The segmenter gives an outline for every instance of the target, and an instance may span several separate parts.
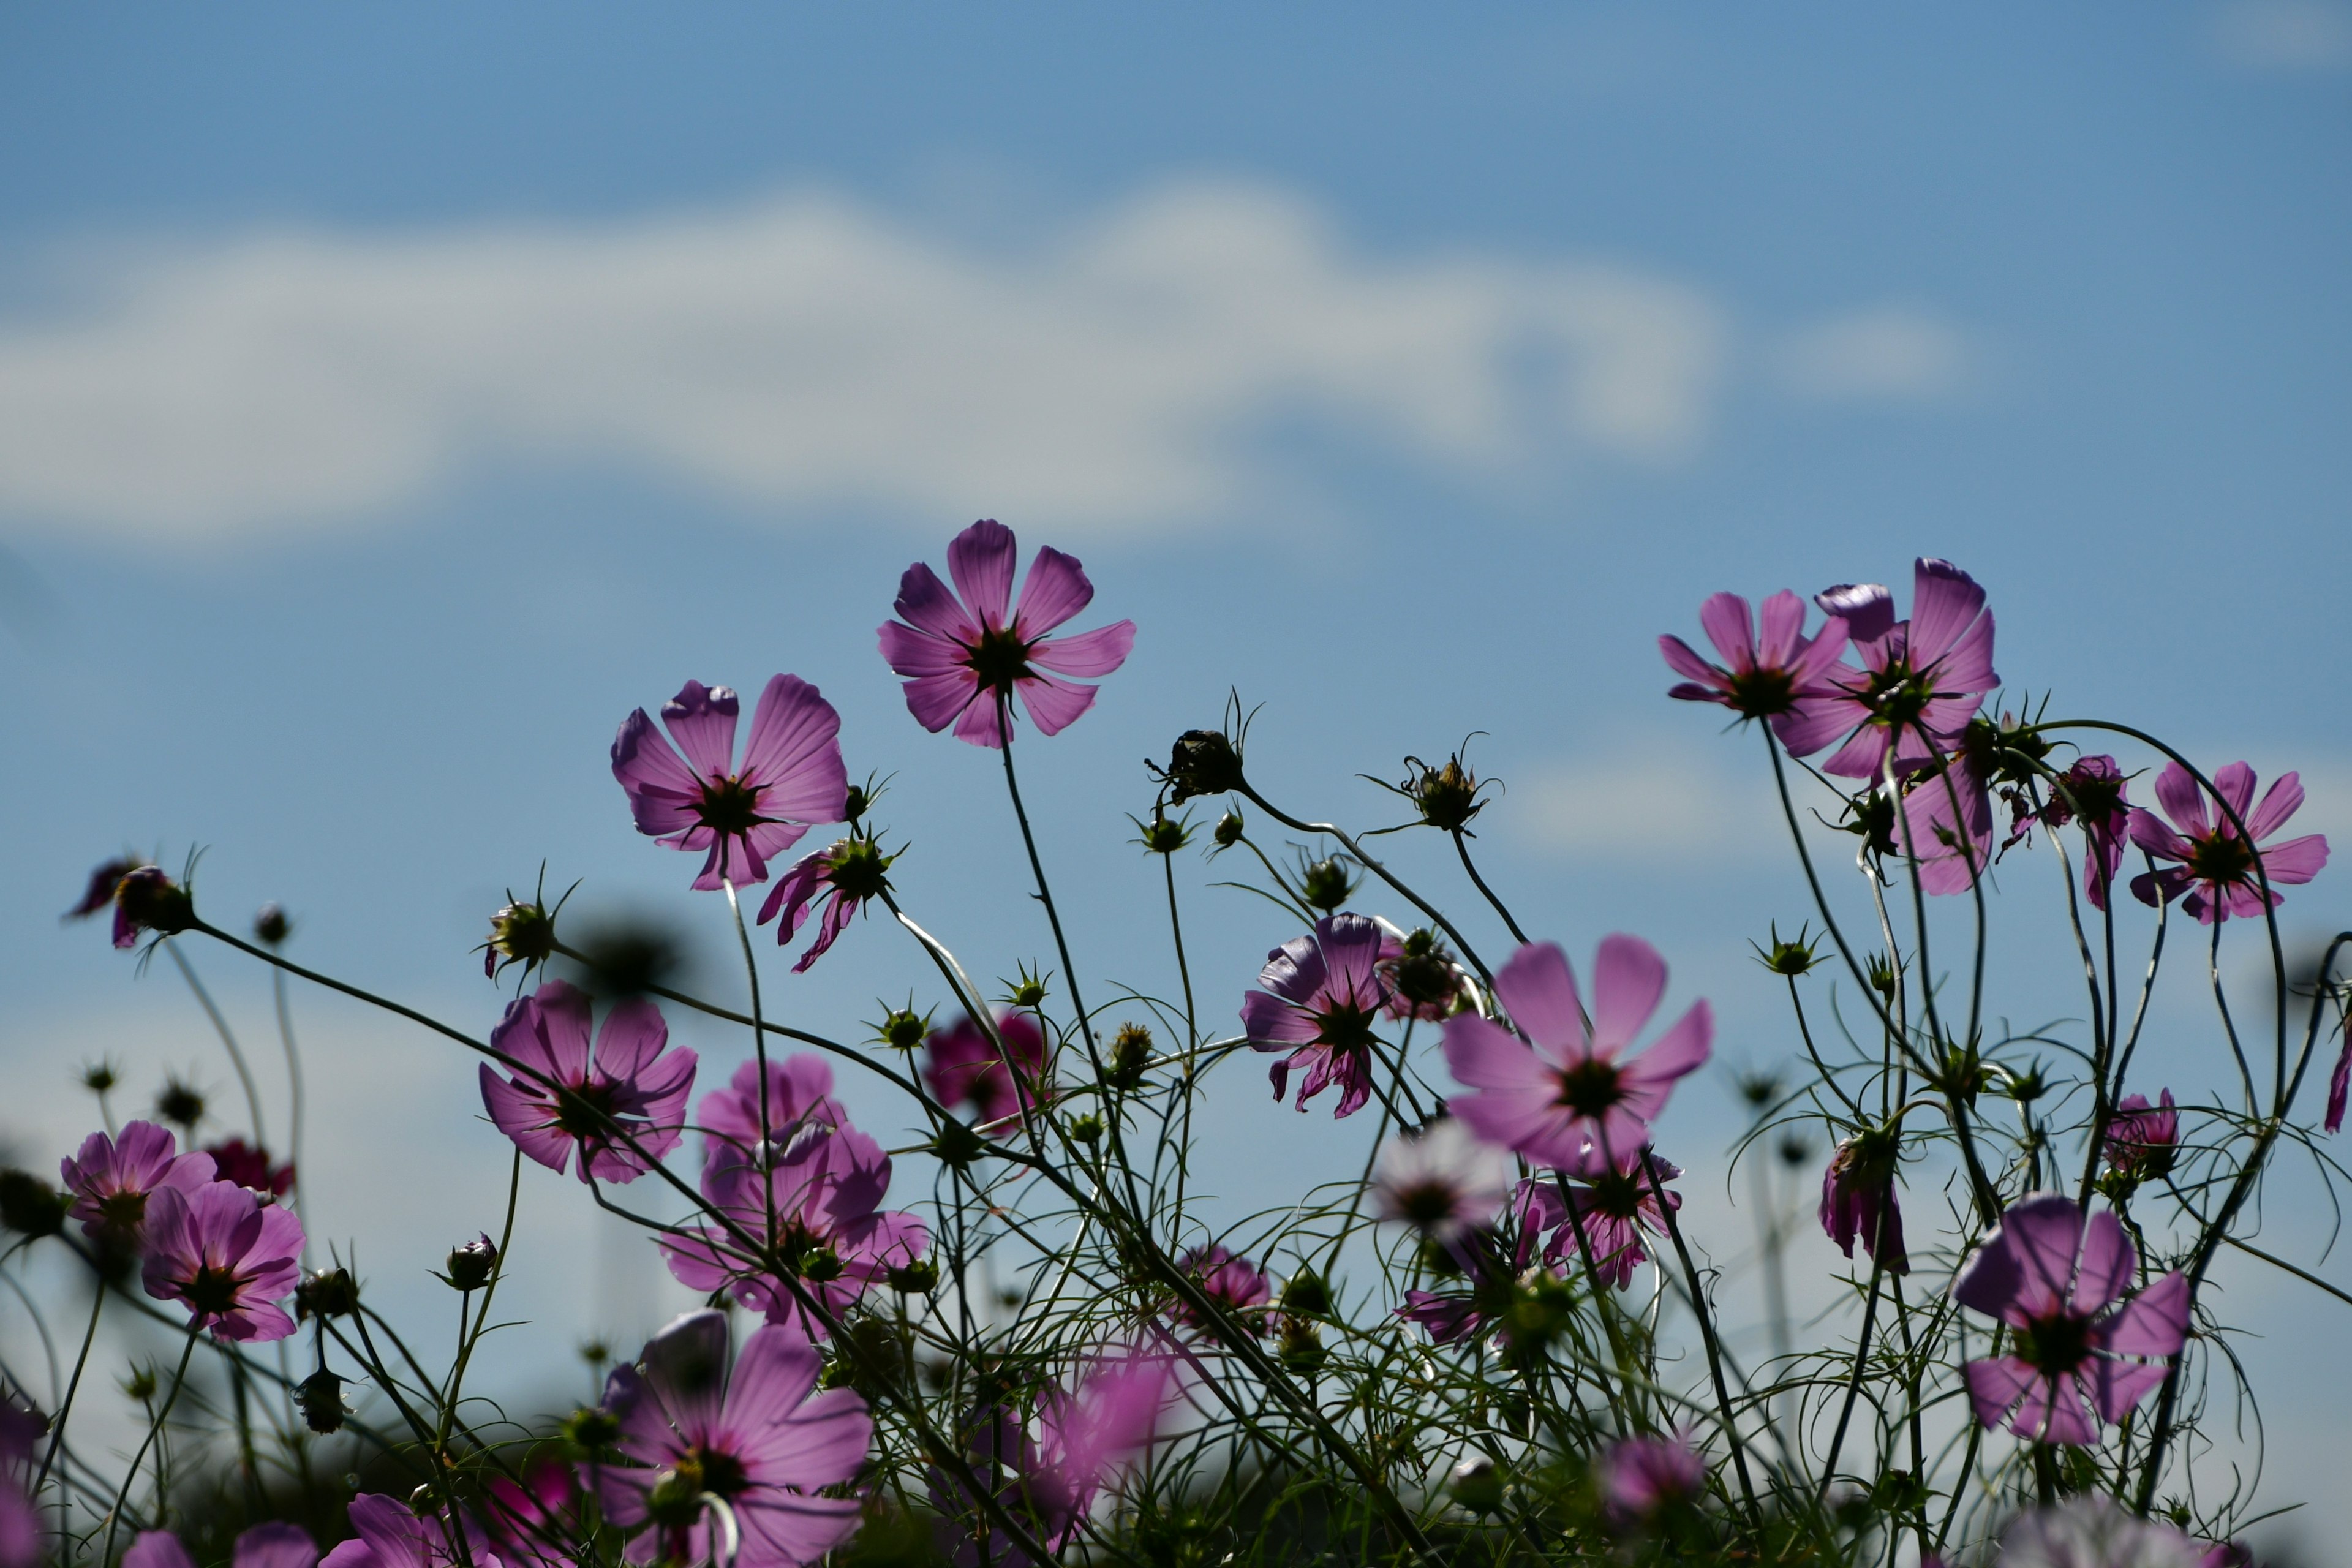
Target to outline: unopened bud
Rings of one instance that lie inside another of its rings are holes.
[[[1224,794],[1239,789],[1244,782],[1241,758],[1226,736],[1216,731],[1196,730],[1184,732],[1173,744],[1169,765],[1160,773],[1170,790],[1171,804],[1179,804],[1193,797]]]
[[[301,1382],[297,1387],[297,1399],[310,1430],[321,1435],[330,1435],[342,1428],[347,1409],[341,1393],[343,1381],[339,1375],[322,1368]]]
[[[1319,1275],[1311,1269],[1303,1269],[1286,1281],[1280,1295],[1280,1307],[1289,1312],[1319,1316],[1328,1313],[1330,1308],[1329,1287]]]
[[[1238,813],[1229,812],[1221,816],[1213,831],[1214,843],[1221,848],[1229,848],[1241,840],[1244,833],[1244,820]]]
[[[291,921],[280,905],[272,901],[264,904],[255,915],[252,928],[256,939],[266,945],[274,948],[282,944],[290,934]]]
[[[359,1287],[348,1270],[338,1268],[320,1270],[299,1283],[295,1292],[298,1319],[306,1321],[312,1318],[325,1320],[354,1313],[359,1304]]]
[[[115,888],[114,898],[120,917],[116,946],[133,946],[136,931],[150,931],[167,937],[191,929],[197,921],[191,894],[159,868],[144,865],[124,875]]]
[[[940,1274],[936,1264],[929,1258],[919,1258],[906,1265],[887,1268],[886,1274],[887,1282],[893,1290],[902,1294],[929,1295],[937,1288]]]
[[[13,1168],[0,1169],[0,1226],[35,1239],[58,1235],[62,1231],[69,1205],[67,1197],[30,1173]]]
[[[471,1291],[488,1283],[495,1273],[499,1260],[498,1248],[485,1234],[450,1251],[446,1261],[445,1281],[461,1291]]]
[[[610,1447],[620,1436],[621,1425],[617,1415],[601,1406],[577,1408],[562,1424],[562,1434],[567,1440],[583,1449],[593,1451]]]

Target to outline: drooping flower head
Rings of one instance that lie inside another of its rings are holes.
[[[274,1163],[267,1148],[247,1142],[243,1138],[234,1136],[205,1147],[201,1152],[213,1159],[216,1179],[233,1182],[268,1198],[284,1197],[292,1188],[296,1173],[292,1163]]]
[[[146,1258],[142,1278],[148,1295],[159,1300],[178,1300],[191,1312],[191,1327],[226,1342],[266,1342],[285,1338],[295,1331],[293,1320],[278,1306],[300,1283],[301,1224],[289,1208],[262,1204],[254,1193],[231,1182],[212,1182],[190,1193],[167,1184],[151,1194],[145,1222]]]
[[[1675,1505],[1696,1501],[1703,1495],[1706,1474],[1706,1460],[1682,1437],[1635,1436],[1612,1442],[1593,1463],[1593,1477],[1605,1516],[1615,1529],[1626,1529],[1647,1523]]]
[[[2110,1169],[2135,1181],[2158,1179],[2168,1173],[2176,1162],[2179,1142],[2179,1115],[2168,1087],[2160,1090],[2160,1101],[2153,1107],[2145,1095],[2134,1094],[2118,1102],[2108,1123],[2104,1142],[2104,1154]]]
[[[488,1539],[478,1524],[463,1515],[422,1517],[399,1499],[383,1494],[361,1494],[352,1499],[347,1510],[355,1536],[340,1543],[328,1553],[320,1568],[460,1568],[469,1557],[476,1568],[503,1568],[499,1559],[488,1550]],[[452,1538],[462,1531],[466,1543],[462,1552]]]
[[[975,1123],[992,1136],[1005,1137],[1020,1130],[1029,1109],[1053,1100],[1054,1089],[1046,1069],[1046,1041],[1038,1021],[1025,1010],[1009,1009],[998,1012],[994,1023],[1005,1048],[1003,1056],[978,1023],[968,1016],[927,1036],[925,1076],[934,1097],[947,1108],[971,1107]]]
[[[2012,1330],[2011,1354],[1969,1362],[1964,1372],[1976,1417],[1987,1428],[2006,1422],[2016,1435],[2036,1441],[2087,1446],[2096,1443],[2103,1423],[2116,1422],[2163,1381],[2167,1359],[2184,1344],[2190,1303],[2187,1278],[2177,1272],[2165,1275],[2116,1310],[2137,1270],[2137,1255],[2116,1215],[2105,1209],[2089,1215],[2063,1194],[2045,1194],[2016,1203],[1955,1279],[1950,1292],[1962,1304],[2000,1320]]]
[[[627,795],[638,829],[674,849],[706,852],[706,862],[693,887],[714,891],[730,880],[740,887],[767,879],[767,862],[798,842],[812,824],[842,820],[848,789],[838,741],[839,716],[814,687],[791,674],[772,677],[761,695],[740,765],[734,760],[739,700],[734,690],[690,680],[661,710],[667,742],[641,708],[623,721],[612,749],[612,768]]]
[[[1150,1447],[1176,1386],[1170,1362],[1162,1355],[1130,1348],[1097,1359],[1072,1394],[1053,1386],[1040,1394],[1025,1416],[1002,1406],[982,1412],[975,1423],[969,1455],[978,1477],[1007,1511],[1022,1521],[1045,1549],[1057,1554],[1073,1543],[1099,1493],[1123,1466]],[[954,1551],[958,1564],[1038,1568],[1013,1542],[1000,1537],[959,1482],[942,1474],[935,1476],[935,1494],[971,1531]]]
[[[2250,837],[2242,837],[2227,815],[2217,811],[2209,816],[2203,793],[2192,773],[2177,763],[2168,763],[2154,786],[2163,814],[2134,807],[2129,826],[2132,842],[2156,859],[2177,863],[2133,878],[2130,890],[2142,902],[2154,907],[2186,893],[2181,908],[2204,924],[2262,914],[2266,907],[2255,861],[2272,887],[2267,906],[2273,909],[2284,900],[2275,887],[2308,883],[2328,861],[2328,843],[2323,835],[2309,835],[2274,844],[2265,844],[2302,805],[2305,795],[2294,771],[2278,777],[2257,806],[2252,803],[2257,775],[2240,761],[2220,769],[2212,778],[2217,795],[2244,824]]]
[[[777,882],[761,907],[758,919],[762,926],[782,917],[777,934],[778,946],[785,945],[797,933],[817,903],[824,906],[815,938],[793,966],[794,973],[803,973],[833,945],[856,913],[890,888],[887,873],[897,856],[884,854],[873,835],[857,832],[801,859]]]
[[[2222,1568],[2228,1548],[2211,1549],[2168,1524],[2138,1516],[2109,1496],[2093,1491],[2021,1514],[2002,1534],[1998,1559],[2002,1568]]]
[[[1578,1181],[1566,1183],[1548,1173],[1520,1183],[1516,1205],[1520,1220],[1522,1261],[1538,1237],[1549,1231],[1541,1251],[1545,1260],[1555,1267],[1580,1268],[1578,1228],[1591,1251],[1592,1271],[1601,1284],[1619,1290],[1628,1288],[1637,1267],[1648,1259],[1644,1232],[1664,1233],[1666,1223],[1656,1194],[1664,1189],[1668,1206],[1678,1212],[1683,1198],[1663,1184],[1684,1173],[1643,1145],[1603,1162],[1597,1149],[1589,1149]],[[1572,1204],[1575,1222],[1569,1221]]]
[[[1923,557],[1916,563],[1912,616],[1896,622],[1891,593],[1881,584],[1839,584],[1814,596],[1825,613],[1843,619],[1863,668],[1843,667],[1829,677],[1838,694],[1822,706],[1832,733],[1852,726],[1855,731],[1822,768],[1839,776],[1864,779],[1878,777],[1891,752],[1898,773],[1932,761],[1937,750],[1958,738],[1986,692],[2000,685],[1991,665],[1995,626],[1981,588],[1969,575],[1948,561]]]
[[[1902,1276],[1909,1271],[1896,1188],[1900,1150],[1899,1134],[1893,1126],[1868,1126],[1841,1142],[1824,1173],[1818,1216],[1825,1233],[1849,1259],[1858,1240],[1869,1257],[1888,1271]]]
[[[1252,1331],[1264,1332],[1268,1323],[1264,1310],[1271,1296],[1271,1285],[1265,1275],[1246,1258],[1236,1255],[1222,1245],[1212,1243],[1186,1250],[1176,1260],[1177,1266],[1211,1302]],[[1182,1296],[1172,1296],[1169,1305],[1170,1316],[1185,1326],[1203,1332],[1211,1326]]]
[[[251,1527],[236,1536],[232,1548],[231,1568],[313,1568],[320,1560],[320,1548],[305,1530],[290,1521],[272,1521]],[[121,1568],[196,1568],[192,1555],[178,1537],[167,1531],[142,1531],[121,1559]]]
[[[1446,1025],[1444,1050],[1454,1079],[1479,1092],[1449,1100],[1449,1110],[1480,1137],[1558,1169],[1582,1170],[1588,1149],[1599,1148],[1607,1161],[1642,1147],[1677,1080],[1709,1059],[1713,1017],[1707,1002],[1698,1001],[1647,1049],[1629,1057],[1622,1054],[1654,1015],[1665,989],[1666,965],[1649,942],[1621,933],[1602,940],[1595,960],[1593,1005],[1589,1025],[1568,959],[1555,943],[1532,943],[1520,949],[1496,976],[1495,994],[1534,1049],[1495,1023],[1474,1014],[1456,1015]]]
[[[2072,821],[2079,824],[2086,838],[2083,886],[2094,908],[2106,910],[2111,885],[2123,859],[2133,812],[2127,798],[2128,781],[2114,757],[2103,754],[2080,757],[2051,784],[2048,800],[2035,812],[2021,791],[2011,792],[2016,817],[2008,842],[2013,844],[2025,836],[2037,819],[2053,830]]]
[[[82,896],[60,919],[68,921],[85,919],[114,905],[117,888],[124,877],[148,864],[142,858],[126,855],[112,858],[101,863],[92,870]]]
[[[647,1342],[637,1364],[616,1369],[608,1380],[604,1404],[621,1422],[616,1448],[635,1464],[590,1466],[590,1477],[609,1521],[625,1531],[641,1529],[625,1551],[629,1563],[702,1563],[713,1560],[715,1499],[725,1504],[737,1534],[734,1561],[743,1568],[792,1568],[814,1562],[855,1531],[860,1505],[854,1500],[817,1494],[853,1477],[865,1459],[873,1426],[863,1398],[847,1388],[814,1392],[822,1358],[806,1338],[789,1325],[771,1324],[750,1333],[730,1370],[728,1321],[723,1312],[705,1310],[680,1317]]]
[[[1292,1069],[1305,1069],[1296,1103],[1303,1112],[1307,1100],[1336,1081],[1342,1087],[1336,1116],[1347,1117],[1366,1103],[1371,1093],[1373,1025],[1394,996],[1379,970],[1384,934],[1377,921],[1353,913],[1337,913],[1318,920],[1311,934],[1296,938],[1271,952],[1258,979],[1264,990],[1246,994],[1240,1014],[1249,1043],[1260,1052],[1288,1052],[1269,1072],[1276,1100],[1284,1099]]]
[[[1766,719],[1791,755],[1807,756],[1837,738],[1853,721],[1835,703],[1839,689],[1828,678],[1847,646],[1847,626],[1834,612],[1814,637],[1804,637],[1805,605],[1795,594],[1783,590],[1763,602],[1760,637],[1748,601],[1736,594],[1717,593],[1704,602],[1700,622],[1727,668],[1708,663],[1678,637],[1662,636],[1658,643],[1666,660],[1685,679],[1667,693],[1674,699],[1719,703],[1745,719]]]
[[[1399,1135],[1383,1146],[1374,1168],[1371,1187],[1375,1213],[1381,1220],[1410,1225],[1441,1247],[1473,1229],[1491,1225],[1511,1185],[1511,1163],[1501,1151],[1479,1140],[1460,1121],[1449,1116],[1433,1122],[1417,1135]]]
[[[696,1053],[683,1047],[668,1050],[667,1024],[652,1002],[638,997],[611,1006],[591,1048],[592,1004],[587,994],[563,981],[551,981],[509,1005],[489,1044],[502,1056],[554,1081],[523,1076],[503,1077],[488,1062],[478,1069],[484,1103],[492,1120],[529,1158],[561,1173],[578,1149],[580,1181],[631,1182],[678,1144],[697,1066]]]
[[[1132,647],[1136,628],[1130,620],[1057,638],[1046,635],[1081,612],[1092,599],[1094,588],[1076,559],[1048,547],[1038,551],[1015,605],[1012,594],[1016,555],[1014,533],[995,521],[983,519],[961,532],[948,548],[952,593],[926,563],[911,564],[903,574],[894,608],[900,618],[878,628],[880,652],[904,682],[908,710],[933,733],[953,723],[958,738],[977,745],[1002,748],[1015,693],[1044,735],[1056,734],[1092,706],[1097,689],[1057,677],[1100,678],[1117,670]]]
[[[142,1120],[126,1124],[118,1139],[95,1131],[86,1139],[76,1155],[60,1162],[62,1184],[73,1198],[70,1216],[80,1221],[85,1234],[94,1238],[104,1236],[128,1246],[140,1245],[152,1194],[165,1186],[190,1194],[216,1180],[213,1157],[203,1152],[176,1153],[176,1141],[170,1130]]]

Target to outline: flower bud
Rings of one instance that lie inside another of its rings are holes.
[[[1149,853],[1171,856],[1190,844],[1190,828],[1188,823],[1156,814],[1150,821],[1140,825],[1142,830],[1139,841]]]
[[[347,1409],[341,1393],[343,1381],[339,1375],[322,1368],[301,1382],[297,1388],[297,1400],[310,1431],[322,1435],[332,1435],[342,1427]]]
[[[1100,1142],[1104,1132],[1104,1126],[1100,1118],[1093,1113],[1083,1113],[1068,1120],[1067,1129],[1070,1138],[1081,1143],[1091,1146]]]
[[[621,1424],[617,1416],[603,1406],[579,1407],[562,1422],[562,1436],[570,1442],[591,1452],[610,1447],[620,1435]]]
[[[940,1131],[931,1142],[929,1152],[944,1164],[959,1169],[969,1165],[989,1151],[987,1142],[963,1122],[950,1119],[944,1121]]]
[[[889,1267],[886,1272],[886,1279],[890,1288],[900,1294],[929,1295],[936,1289],[939,1279],[937,1264],[929,1258],[919,1258],[906,1265]]]
[[[16,1168],[0,1169],[0,1226],[35,1239],[61,1233],[69,1204],[68,1198],[31,1173]]]
[[[1474,1513],[1486,1514],[1500,1512],[1505,1487],[1505,1476],[1491,1458],[1481,1456],[1465,1461],[1453,1469],[1447,1490],[1454,1502]]]
[[[1802,928],[1794,939],[1785,940],[1779,937],[1775,923],[1767,943],[1750,943],[1763,966],[1775,974],[1789,978],[1799,977],[1808,973],[1821,962],[1806,931]]]
[[[115,945],[123,949],[135,944],[137,931],[149,931],[167,937],[191,929],[197,921],[191,893],[158,868],[143,865],[125,874],[114,889],[114,899],[118,913]]]
[[[1286,1312],[1312,1315],[1324,1315],[1331,1310],[1328,1285],[1312,1268],[1303,1268],[1286,1280],[1280,1294],[1279,1304]]]
[[[1433,767],[1410,756],[1405,762],[1412,771],[1399,790],[1415,804],[1424,824],[1449,832],[1461,828],[1477,815],[1485,804],[1478,799],[1479,783],[1456,752],[1443,767]]]
[[[168,1077],[155,1102],[156,1115],[189,1132],[205,1118],[206,1107],[205,1097],[200,1090],[175,1077]]]
[[[1048,994],[1044,976],[1030,973],[1024,966],[1019,972],[1017,982],[1009,989],[1007,999],[1015,1008],[1035,1009],[1043,1004]]]
[[[94,1093],[102,1096],[111,1091],[119,1084],[119,1075],[110,1062],[101,1061],[86,1066],[80,1075],[79,1080],[83,1087]]]
[[[540,902],[513,900],[490,916],[490,936],[483,947],[486,976],[494,978],[505,968],[520,963],[527,975],[554,956],[557,940],[553,914]]]
[[[1327,914],[1337,910],[1346,904],[1359,884],[1349,873],[1347,862],[1336,857],[1307,863],[1300,876],[1301,897],[1311,908]]]
[[[845,1265],[835,1250],[830,1245],[809,1251],[800,1261],[798,1272],[803,1279],[820,1284],[838,1279],[844,1272]]]
[[[910,1008],[890,1010],[877,1028],[877,1036],[885,1044],[896,1049],[911,1050],[922,1044],[929,1031],[928,1018],[913,1012]]]
[[[282,944],[290,934],[291,922],[282,907],[274,900],[264,904],[255,915],[252,928],[255,938],[265,945],[275,948]]]
[[[121,1384],[126,1396],[135,1402],[143,1404],[152,1399],[158,1391],[159,1381],[152,1368],[148,1366],[135,1367]]]
[[[1229,848],[1241,840],[1244,832],[1244,821],[1238,813],[1229,811],[1221,816],[1213,831],[1214,842],[1219,848]]]
[[[1227,736],[1217,731],[1195,730],[1182,733],[1174,743],[1167,768],[1159,772],[1169,788],[1171,805],[1195,797],[1229,793],[1240,789],[1244,782],[1241,758]]]
[[[1312,1321],[1285,1316],[1281,1321],[1277,1338],[1276,1355],[1286,1369],[1304,1374],[1311,1374],[1319,1370],[1328,1357],[1318,1331]]]
[[[499,1259],[498,1248],[485,1234],[450,1251],[446,1261],[444,1278],[446,1283],[462,1291],[471,1291],[487,1284],[495,1273]]]
[[[1107,1072],[1115,1087],[1131,1088],[1141,1080],[1153,1051],[1153,1040],[1149,1028],[1139,1024],[1123,1023],[1114,1039]]]
[[[323,1320],[353,1314],[359,1304],[359,1287],[348,1270],[338,1268],[320,1270],[302,1280],[295,1289],[297,1319],[306,1321],[313,1317]]]

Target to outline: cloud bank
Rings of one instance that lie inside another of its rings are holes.
[[[1465,253],[1389,260],[1360,253],[1303,197],[1265,185],[1194,181],[1158,186],[1016,253],[937,235],[839,195],[802,192],[721,210],[567,226],[499,224],[394,234],[289,230],[120,253],[80,269],[70,311],[0,313],[0,517],[182,541],[378,515],[485,470],[589,466],[643,473],[754,508],[853,505],[961,519],[988,510],[1064,529],[1163,526],[1238,512],[1280,491],[1268,437],[1304,428],[1444,474],[1500,479],[1561,461],[1669,462],[1702,439],[1725,357],[1723,314],[1702,291],[1637,269]]]

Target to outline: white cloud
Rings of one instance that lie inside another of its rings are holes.
[[[2331,70],[2352,65],[2352,10],[2318,0],[2241,0],[2220,9],[2215,17],[2215,38],[2223,57],[2240,66],[2266,70]]]
[[[1969,344],[1958,329],[1937,316],[1905,305],[1884,305],[1833,317],[1783,337],[1772,357],[1779,382],[1794,395],[1825,401],[1928,401],[1948,396],[1965,387],[1973,366]]]
[[[1583,858],[1661,864],[1763,858],[1786,853],[1786,827],[1768,778],[1739,776],[1706,749],[1678,740],[1645,738],[1618,744],[1603,754],[1527,770],[1514,781],[1507,804],[1507,816],[1524,839],[1535,847]]]
[[[0,515],[180,539],[377,513],[488,466],[623,465],[754,505],[864,504],[958,519],[992,511],[1066,527],[1156,525],[1245,509],[1279,483],[1252,439],[1300,421],[1461,476],[1499,476],[1556,453],[1670,461],[1702,437],[1723,357],[1717,309],[1695,289],[1630,268],[1458,253],[1393,261],[1352,250],[1307,201],[1265,185],[1192,181],[1159,186],[1014,255],[945,238],[843,197],[807,192],[710,212],[563,226],[502,223],[400,235],[289,230],[115,255],[81,273],[77,310],[0,320]]]

